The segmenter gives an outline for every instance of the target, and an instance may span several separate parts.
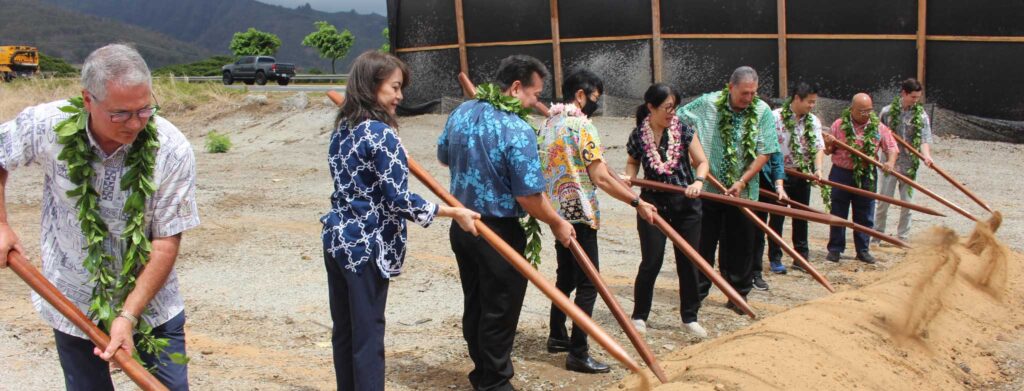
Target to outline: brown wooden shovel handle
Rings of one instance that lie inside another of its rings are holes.
[[[769,237],[773,241],[783,249],[798,264],[806,271],[818,282],[830,292],[834,293],[835,290],[828,280],[822,275],[801,255],[797,252],[780,236],[755,214],[749,209],[745,207],[740,207],[742,213]],[[723,184],[717,180],[714,176],[708,173],[707,178],[714,186],[724,193],[727,191]],[[761,262],[759,256],[757,262]]]
[[[109,336],[101,330],[76,306],[72,303],[21,254],[16,251],[10,251],[7,256],[9,267],[38,294],[78,328],[83,331],[94,344],[101,350],[105,350],[110,340]],[[165,386],[160,382],[128,353],[118,348],[113,358],[129,378],[142,389],[148,391],[168,390]]]

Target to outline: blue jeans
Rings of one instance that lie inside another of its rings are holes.
[[[56,345],[60,362],[64,372],[66,389],[70,391],[114,390],[109,370],[109,363],[93,354],[94,345],[91,341],[54,330]],[[139,353],[147,367],[157,366],[155,377],[172,391],[189,390],[187,365],[179,365],[172,362],[168,355],[172,353],[186,354],[184,327],[186,319],[184,310],[176,316],[163,324],[153,328],[153,336],[157,338],[167,338],[169,343],[158,360],[153,356],[141,351]]]
[[[874,226],[874,219],[875,199],[856,195],[834,187],[831,195],[831,214],[846,220],[852,205],[853,221],[858,224],[871,228]],[[839,227],[831,226],[830,235],[827,247],[828,251],[842,253],[846,246],[845,227]],[[848,170],[834,165],[829,173],[829,180],[855,187],[852,170]],[[866,234],[855,231],[853,234],[856,254],[868,253],[870,237]],[[875,183],[867,183],[860,188],[871,191],[875,191]]]

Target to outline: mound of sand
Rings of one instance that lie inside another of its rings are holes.
[[[988,224],[980,223],[970,237],[961,239],[948,229],[935,227],[918,241],[902,265],[895,267],[876,283],[860,289],[837,293],[792,309],[728,336],[687,348],[660,359],[671,383],[661,385],[649,372],[625,378],[617,388],[671,390],[710,389],[888,389],[954,389],[1003,380],[993,357],[993,345],[997,338],[1005,340],[1024,331],[1024,311],[1020,308],[1024,290],[1021,271],[1024,254],[1012,253],[994,237],[993,231],[1002,220],[997,214]]]

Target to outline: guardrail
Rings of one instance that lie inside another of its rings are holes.
[[[349,74],[325,74],[321,75],[315,74],[296,74],[290,79],[293,81],[329,81],[333,82],[338,81],[347,81]],[[169,78],[175,81],[188,82],[218,82],[222,80],[222,76],[172,76],[167,78]]]

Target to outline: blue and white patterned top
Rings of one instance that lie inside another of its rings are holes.
[[[488,102],[481,100],[470,100],[457,107],[448,118],[444,131],[439,138],[437,156],[442,164],[448,165],[451,173],[450,192],[468,208],[475,210],[484,217],[523,217],[525,212],[514,198],[539,193],[545,191],[545,181],[539,160],[537,138],[533,128],[515,114],[497,109]]]
[[[367,120],[353,127],[344,121],[332,135],[329,147],[328,162],[334,187],[331,199],[332,209],[320,219],[323,224],[322,238],[324,249],[339,261],[344,269],[361,274],[369,262],[375,264],[383,277],[387,279],[401,273],[406,250],[407,233],[405,219],[425,227],[430,225],[440,208],[408,190],[408,176],[407,155],[399,137],[391,127],[379,121]]]

